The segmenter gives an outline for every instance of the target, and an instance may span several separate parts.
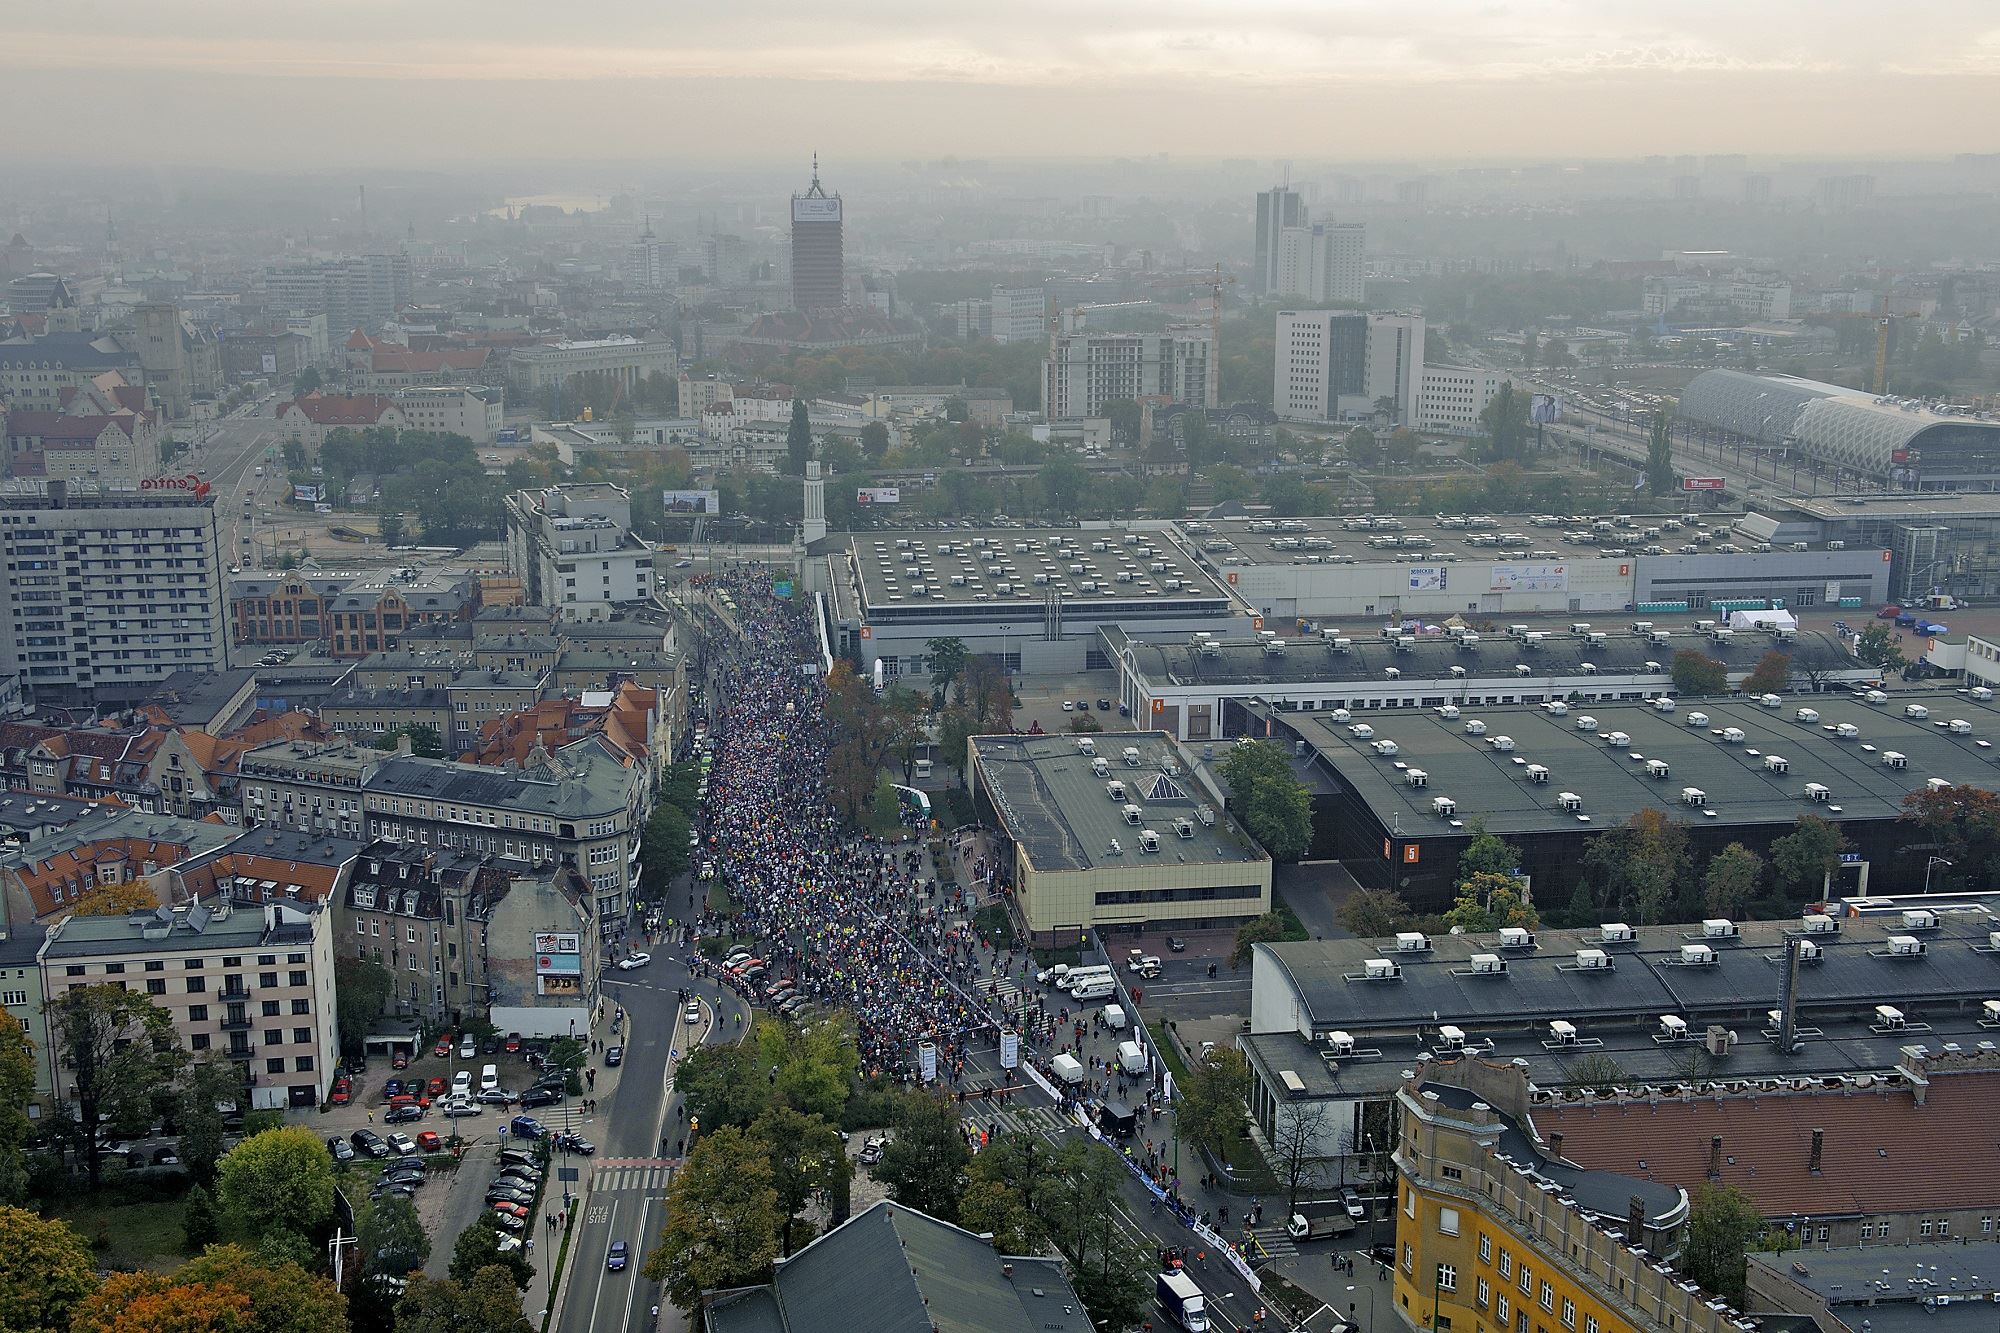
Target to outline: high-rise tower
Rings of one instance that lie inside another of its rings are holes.
[[[805,193],[791,196],[791,245],[793,305],[797,310],[808,311],[839,307],[845,304],[842,201],[839,194],[827,195],[819,179],[815,152],[810,186]]]
[[[1278,271],[1283,230],[1308,224],[1308,212],[1302,196],[1287,183],[1259,193],[1256,198],[1255,266],[1252,277],[1252,292],[1261,295],[1272,294],[1281,290]]]

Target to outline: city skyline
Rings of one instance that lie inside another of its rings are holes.
[[[1487,158],[1687,152],[1852,155],[1977,150],[2000,96],[2000,21],[1967,0],[1922,5],[1925,21],[1881,24],[1879,10],[1848,0],[1744,7],[1712,1],[1642,10],[1569,0],[1431,5],[1167,0],[1144,9],[1099,5],[1080,14],[1047,0],[947,11],[890,0],[844,5],[836,18],[787,0],[752,0],[720,14],[659,9],[629,0],[598,0],[576,31],[549,33],[545,10],[517,3],[397,7],[357,0],[327,24],[329,6],[274,10],[237,0],[160,7],[113,0],[85,12],[35,0],[13,11],[14,74],[0,104],[26,124],[59,99],[66,117],[21,157],[61,158],[109,141],[153,160],[241,165],[579,160],[797,160],[802,136],[839,145],[848,160],[962,153],[1017,158],[1129,154]],[[394,25],[393,43],[370,20]]]

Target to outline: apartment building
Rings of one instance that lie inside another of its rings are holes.
[[[1422,315],[1388,312],[1282,311],[1278,312],[1273,402],[1278,415],[1283,420],[1318,423],[1385,419],[1398,426],[1412,423],[1418,415],[1423,371],[1424,321]]]
[[[367,394],[348,396],[322,394],[316,391],[301,398],[280,404],[275,414],[280,430],[299,442],[311,453],[315,453],[332,431],[340,429],[359,431],[380,427],[398,430],[409,428],[409,420],[395,400],[385,395]]]
[[[0,541],[10,613],[0,624],[0,672],[19,674],[39,703],[115,703],[140,697],[178,670],[217,671],[228,665],[214,509],[204,486],[121,489],[52,480],[0,496]]]
[[[390,397],[402,414],[408,429],[467,436],[476,445],[485,446],[495,443],[504,415],[504,391],[499,387],[459,385],[420,385],[395,390]]]
[[[489,905],[509,891],[510,874],[489,854],[376,840],[361,851],[335,914],[336,953],[343,958],[370,960],[394,976],[394,1004],[397,1014],[433,1022],[458,1021],[468,1012],[483,1012],[487,1003],[483,932],[478,925]]]
[[[1043,377],[1045,415],[1051,422],[1103,417],[1110,401],[1155,399],[1205,408],[1216,406],[1217,363],[1212,330],[1208,325],[1175,325],[1158,334],[1088,333],[1071,320],[1071,328],[1052,337]]]
[[[268,824],[314,832],[329,832],[348,839],[364,836],[363,788],[378,766],[397,752],[372,749],[343,738],[326,741],[276,741],[248,751],[238,760],[238,781],[244,825],[252,827]]]
[[[1365,223],[1319,223],[1283,229],[1278,241],[1273,294],[1315,302],[1359,303],[1364,302],[1367,272],[1365,257]]]
[[[1478,434],[1480,416],[1506,379],[1505,373],[1487,368],[1427,365],[1422,368],[1415,428],[1421,431],[1465,435]]]
[[[182,1044],[196,1060],[219,1053],[242,1070],[254,1109],[316,1106],[329,1088],[338,1058],[331,912],[313,904],[275,902],[249,909],[218,899],[126,916],[68,916],[50,927],[39,956],[43,988],[52,1003],[79,986],[112,985],[143,994],[170,1016]],[[56,1051],[53,1082],[65,1101],[74,1097],[72,1078]]]
[[[515,492],[505,500],[509,570],[523,580],[526,598],[530,605],[560,607],[567,616],[606,619],[614,606],[652,601],[654,546],[632,531],[630,495],[625,489],[605,482]]]

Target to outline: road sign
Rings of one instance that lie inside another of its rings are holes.
[[[509,1129],[507,1125],[503,1123],[497,1126],[499,1137],[503,1139],[508,1135]]]
[[[573,1182],[580,1179],[580,1169],[575,1167],[558,1167],[558,1181]]]
[[[1682,489],[1688,491],[1697,491],[1704,490],[1717,491],[1725,489],[1725,479],[1721,477],[1690,477],[1682,477]]]

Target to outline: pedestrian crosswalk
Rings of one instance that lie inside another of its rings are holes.
[[[1040,1105],[994,1110],[983,1108],[969,1109],[967,1119],[982,1128],[991,1129],[996,1123],[1004,1133],[1038,1135],[1052,1141],[1058,1140],[1074,1122],[1068,1119],[1055,1106]]]
[[[1299,1251],[1296,1243],[1282,1225],[1270,1225],[1252,1228],[1246,1250],[1253,1262],[1273,1261],[1296,1256]]]
[[[602,1191],[644,1191],[650,1193],[663,1193],[670,1182],[675,1161],[668,1159],[613,1158],[593,1163],[590,1173],[591,1189]]]

